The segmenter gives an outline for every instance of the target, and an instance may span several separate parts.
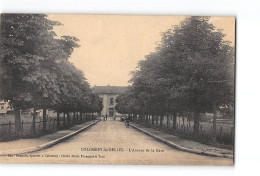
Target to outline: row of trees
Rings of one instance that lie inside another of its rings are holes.
[[[230,46],[230,42],[224,40],[224,34],[208,22],[209,17],[191,17],[183,21],[180,25],[168,30],[162,34],[161,42],[156,51],[146,56],[144,60],[140,61],[137,70],[133,72],[133,76],[130,81],[132,85],[127,93],[120,95],[117,100],[116,108],[118,112],[128,114],[133,114],[134,118],[137,116],[146,120],[152,118],[152,125],[154,120],[154,116],[160,116],[160,125],[162,122],[162,118],[166,116],[168,121],[170,116],[173,120],[173,129],[176,130],[176,116],[183,113],[192,112],[194,120],[194,134],[198,134],[199,130],[199,117],[200,113],[209,112],[214,112],[213,125],[213,134],[216,135],[216,111],[222,108],[233,108],[234,98],[234,49]]]
[[[0,64],[0,99],[5,100],[10,102],[15,112],[15,125],[16,133],[19,133],[21,121],[20,114],[21,109],[34,108],[34,112],[38,109],[43,109],[43,130],[46,130],[46,109],[52,109],[56,111],[58,120],[61,112],[66,113],[69,119],[69,112],[80,112],[80,114],[88,112],[100,112],[102,109],[102,103],[98,96],[94,95],[89,85],[82,72],[75,67],[69,60],[74,48],[79,47],[77,38],[70,36],[63,36],[58,38],[53,30],[54,26],[62,25],[58,22],[48,20],[46,15],[42,14],[1,14],[1,19]],[[32,118],[35,119],[35,112]]]

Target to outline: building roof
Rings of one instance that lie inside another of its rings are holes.
[[[98,94],[120,94],[125,93],[128,89],[128,87],[126,86],[111,86],[107,85],[109,86],[94,86],[93,89],[93,93]]]

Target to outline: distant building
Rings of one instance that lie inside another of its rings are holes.
[[[111,116],[118,115],[120,114],[118,113],[117,113],[115,109],[116,103],[116,99],[119,95],[124,93],[127,91],[128,87],[124,86],[111,86],[107,85],[109,86],[94,86],[93,89],[93,93],[97,95],[101,98],[102,98],[103,104],[103,109],[101,113],[101,115],[105,116],[106,114],[111,117]]]
[[[12,111],[12,107],[10,106],[9,101],[6,101],[0,100],[0,114],[6,115],[8,112],[8,111]]]
[[[56,117],[56,112],[55,111],[50,109],[46,109],[46,115],[49,117]],[[21,114],[32,114],[34,110],[33,108],[27,108],[29,109],[25,109],[21,111]],[[42,118],[43,116],[43,109],[36,109],[36,112],[37,116]]]

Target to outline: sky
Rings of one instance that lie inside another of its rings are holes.
[[[145,56],[154,51],[161,38],[161,34],[168,29],[180,24],[188,16],[162,16],[126,15],[82,15],[76,14],[72,15],[56,14],[48,14],[48,19],[61,22],[64,25],[55,27],[54,30],[58,36],[67,35],[73,36],[78,38],[80,47],[75,49],[71,56],[70,60],[78,69],[82,70],[91,86],[104,86],[108,85],[115,86],[124,86],[129,85],[128,81],[131,77],[131,71],[135,70],[139,61],[144,59]],[[211,17],[209,21],[211,23],[218,29],[223,29],[222,33],[226,34],[225,39],[232,42],[231,45],[235,45],[235,18],[231,17]]]

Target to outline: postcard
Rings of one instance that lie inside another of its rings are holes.
[[[157,165],[230,166],[234,165],[235,107],[235,17],[227,16],[173,16],[151,15],[103,15],[57,14],[14,14],[2,13],[0,20],[1,53],[0,62],[0,163],[67,164],[135,165]]]

